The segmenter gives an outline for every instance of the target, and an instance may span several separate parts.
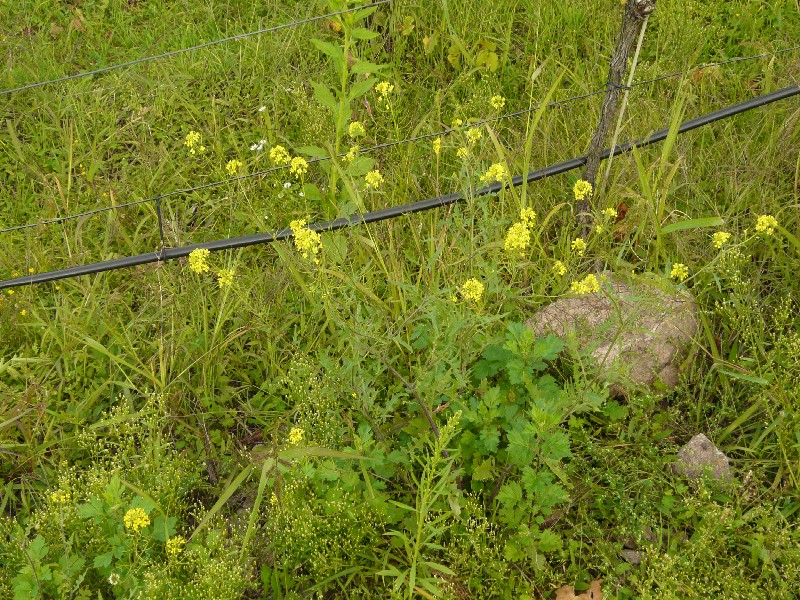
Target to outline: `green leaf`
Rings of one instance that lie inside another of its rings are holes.
[[[548,334],[548,335],[537,340],[534,347],[534,352],[536,356],[546,361],[552,361],[558,358],[558,357],[564,348],[564,342],[559,338],[552,334]]]
[[[677,231],[692,229],[696,229],[721,226],[725,223],[721,217],[707,217],[706,218],[702,218],[680,221],[666,226],[661,229],[662,234],[668,234]]]
[[[365,40],[370,40],[380,36],[381,35],[377,33],[364,28],[357,27],[350,30],[350,34],[354,39]]]
[[[378,80],[377,78],[371,77],[370,78],[363,80],[357,82],[351,86],[348,96],[348,101],[351,101],[364,95],[371,90]]]
[[[350,163],[349,164],[346,169],[347,174],[352,177],[360,177],[365,175],[373,169],[376,163],[375,159],[365,156],[359,156]]]
[[[95,557],[92,565],[96,568],[108,568],[111,564],[113,557],[113,552],[109,552]]]
[[[493,478],[495,469],[494,466],[494,457],[489,457],[481,462],[481,464],[474,468],[472,475],[472,479],[478,481],[487,481]]]
[[[41,535],[37,535],[28,547],[27,552],[32,561],[38,562],[45,558],[48,552],[48,548],[44,540]]]
[[[343,64],[344,58],[344,54],[342,49],[326,41],[314,38],[315,39],[311,39],[312,44],[319,50],[333,59],[337,66]]]
[[[608,401],[601,412],[612,421],[618,421],[624,419],[628,413],[627,407],[620,405],[616,400]]]
[[[720,373],[722,373],[732,378],[741,380],[753,383],[764,386],[769,385],[770,381],[767,379],[751,375],[748,375],[724,369],[718,369]]]
[[[496,428],[485,428],[481,430],[479,437],[480,444],[485,453],[493,453],[497,451],[500,439],[500,431]]]
[[[565,432],[558,430],[541,435],[540,447],[543,458],[557,461],[572,456],[570,445],[569,437]]]
[[[297,149],[298,153],[315,158],[322,159],[326,159],[329,157],[328,153],[325,149],[315,146],[304,146]]]
[[[386,68],[389,65],[383,64],[380,65],[363,60],[358,60],[351,68],[351,72],[355,74],[366,74],[377,73]]]
[[[339,104],[330,89],[326,86],[322,84],[314,82],[311,82],[315,98],[321,105],[328,108],[335,113],[339,110]]]
[[[562,538],[550,530],[543,530],[540,534],[538,545],[539,550],[544,553],[548,553],[561,550],[563,546]]]
[[[523,493],[522,488],[518,482],[514,481],[511,481],[504,484],[495,498],[507,508],[512,508],[521,502],[523,498]]]

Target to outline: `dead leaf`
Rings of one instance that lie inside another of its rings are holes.
[[[57,36],[64,31],[64,28],[58,25],[56,22],[52,22],[49,31],[50,35],[55,37]]]
[[[556,595],[555,600],[602,600],[602,593],[601,588],[602,578],[591,582],[588,590],[580,594],[576,595],[573,586],[566,585],[556,590]]]

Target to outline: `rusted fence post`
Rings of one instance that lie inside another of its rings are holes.
[[[604,99],[598,124],[591,140],[587,155],[587,161],[582,178],[595,188],[601,153],[604,148],[609,129],[618,112],[620,91],[626,87],[622,83],[627,68],[630,51],[640,35],[650,14],[655,10],[656,0],[627,0],[619,39],[610,63],[607,92]],[[591,219],[590,206],[590,196],[578,201],[577,220],[579,225],[587,226]]]

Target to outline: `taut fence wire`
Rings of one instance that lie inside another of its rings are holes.
[[[0,290],[8,288],[37,284],[68,278],[182,258],[188,256],[193,250],[202,248],[211,251],[227,250],[291,239],[294,235],[291,229],[286,228],[264,233],[222,239],[131,256],[20,277],[0,282]],[[464,201],[466,197],[463,193],[458,192],[326,222],[312,224],[308,227],[317,232],[331,232],[363,224],[368,224],[447,206]],[[793,85],[768,94],[749,99],[683,122],[678,129],[679,134],[800,94],[800,86]],[[587,159],[585,155],[513,177],[509,183],[494,183],[476,191],[472,197],[481,197],[496,193],[507,187],[515,187],[571,171],[584,165]],[[604,150],[601,155],[602,160],[665,140],[671,130],[666,127],[641,140],[629,142]]]

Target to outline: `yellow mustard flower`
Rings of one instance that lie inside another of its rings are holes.
[[[36,271],[32,267],[28,269],[28,273],[31,274],[32,274]]]
[[[229,287],[233,284],[233,281],[235,273],[235,269],[220,269],[217,273],[218,284],[221,289]]]
[[[13,295],[15,292],[16,291],[12,289],[8,289],[10,290],[7,290],[7,294],[9,295]]]
[[[597,292],[601,289],[597,277],[593,274],[588,274],[583,280],[571,282],[571,291],[580,295],[585,295],[591,293]]]
[[[123,519],[126,529],[131,529],[134,533],[138,533],[142,529],[146,528],[150,523],[150,519],[144,509],[137,507],[138,508],[131,509],[126,512]]]
[[[530,230],[524,222],[519,222],[513,224],[509,229],[505,238],[504,249],[507,253],[514,255],[521,255],[527,248],[529,244],[531,234]]]
[[[203,273],[208,272],[210,268],[206,262],[210,254],[210,250],[203,248],[199,248],[192,251],[189,255],[189,269],[196,273]]]
[[[527,227],[531,227],[534,223],[536,219],[537,215],[535,211],[531,208],[522,208],[520,215],[520,221],[526,225]]]
[[[598,234],[602,234],[605,230],[605,228],[603,224],[596,224],[594,228],[595,232]]]
[[[770,215],[763,215],[758,217],[757,223],[755,229],[758,232],[762,232],[768,235],[772,235],[778,225],[778,223],[775,217]]]
[[[292,220],[289,226],[294,235],[294,245],[303,258],[307,260],[312,260],[318,264],[319,260],[317,257],[321,248],[321,238],[320,234],[306,227],[306,219]]]
[[[558,276],[562,276],[566,274],[567,270],[565,266],[561,260],[556,260],[552,268],[554,273]]]
[[[291,159],[291,155],[289,153],[286,148],[281,145],[276,145],[270,149],[269,156],[271,161],[277,166],[282,166],[290,163]]]
[[[59,505],[63,505],[68,504],[71,500],[71,495],[68,491],[60,490],[50,494],[50,499],[53,504]]]
[[[716,249],[720,249],[726,244],[727,244],[731,237],[731,233],[722,231],[713,234],[712,239],[713,245]]]
[[[360,149],[358,145],[354,145],[349,148],[348,153],[344,156],[343,161],[349,163],[353,161],[358,155]]]
[[[23,309],[20,311],[20,315],[24,317],[25,316],[27,315],[27,311],[24,309]]]
[[[375,88],[381,100],[385,100],[394,90],[394,85],[386,81],[384,81],[377,84]]]
[[[225,168],[230,177],[235,176],[239,170],[243,165],[242,161],[236,159],[228,161]]]
[[[289,441],[290,445],[296,445],[300,444],[304,437],[305,433],[303,429],[297,427],[293,427],[289,433]]]
[[[672,267],[670,274],[670,277],[680,282],[684,281],[688,277],[689,273],[688,267],[684,264],[680,263],[675,263]]]
[[[571,247],[572,251],[577,253],[579,257],[584,255],[587,245],[583,238],[577,238],[572,242]]]
[[[279,502],[277,495],[273,492],[270,498],[270,502],[271,506],[276,507],[278,506]]]
[[[366,132],[364,125],[358,121],[354,121],[349,124],[348,129],[348,134],[354,138],[364,136]]]
[[[494,163],[480,179],[484,182],[488,184],[495,182],[501,182],[509,177],[509,173],[505,166],[501,163]]]
[[[482,137],[482,133],[480,129],[476,128],[470,128],[466,133],[466,137],[470,145],[473,145],[479,141]]]
[[[582,180],[578,180],[575,184],[573,189],[574,195],[576,200],[580,201],[592,196],[593,190],[592,185],[588,181]]]
[[[294,157],[291,161],[290,172],[292,175],[299,179],[303,177],[307,173],[308,169],[308,163],[304,158],[300,157]]]
[[[457,150],[456,154],[458,158],[465,159],[469,157],[469,150],[465,147],[461,147]]]
[[[200,145],[201,136],[197,131],[191,130],[187,135],[185,139],[184,144],[188,149],[190,155],[195,155],[198,151],[202,153],[205,149],[205,147]]]
[[[477,303],[481,300],[484,290],[483,284],[479,280],[472,278],[466,281],[461,287],[460,292],[462,297],[466,300]]]
[[[490,100],[490,105],[496,110],[501,111],[505,106],[506,100],[503,96],[499,95],[493,95]]]
[[[165,547],[166,553],[168,557],[174,557],[181,553],[186,543],[186,539],[182,536],[176,536],[169,538],[166,542]]]
[[[433,140],[432,144],[432,148],[433,152],[436,156],[440,156],[442,142],[440,137],[438,137]]]
[[[613,220],[616,220],[618,213],[616,209],[612,208],[605,208],[607,209],[603,209],[602,214],[606,217]]]
[[[460,128],[463,124],[463,123],[462,119],[456,117],[452,120],[451,125],[451,129],[456,129]]]
[[[365,183],[367,188],[376,189],[380,188],[384,183],[384,179],[379,170],[373,170],[366,174],[365,179]]]

